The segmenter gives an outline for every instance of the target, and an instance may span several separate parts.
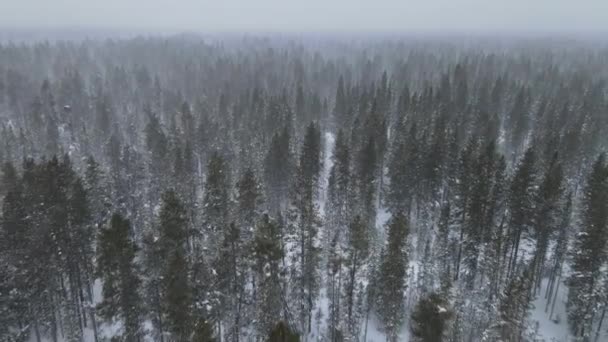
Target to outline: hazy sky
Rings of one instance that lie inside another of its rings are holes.
[[[599,31],[608,32],[608,0],[279,0],[49,0],[0,0],[0,27],[67,27],[136,29],[162,29],[216,31],[427,31],[441,32],[458,31],[572,32]]]

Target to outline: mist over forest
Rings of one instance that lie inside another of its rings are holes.
[[[410,341],[431,342],[608,341],[608,186],[608,41],[601,35],[575,31],[564,35],[541,30],[497,35],[494,30],[411,32],[366,29],[312,31],[276,30],[274,21],[257,31],[214,32],[174,29],[35,28],[10,27],[0,30],[0,342],[247,342],[341,342]],[[550,19],[538,27],[552,27]]]

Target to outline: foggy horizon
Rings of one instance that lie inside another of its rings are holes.
[[[309,1],[305,3],[265,0],[250,3],[242,0],[233,0],[220,2],[187,0],[174,2],[163,0],[121,2],[117,0],[94,3],[88,1],[60,0],[40,11],[38,0],[24,0],[4,4],[5,10],[0,13],[0,25],[3,29],[24,30],[32,29],[47,30],[102,30],[155,32],[238,33],[388,33],[411,34],[424,33],[485,34],[596,34],[608,31],[608,2],[597,0],[588,0],[577,2],[566,0],[540,0],[532,3],[522,0],[501,4],[478,0],[434,0],[422,2],[414,1],[401,2],[396,0],[365,1],[361,0],[350,1],[340,0],[328,3],[318,0]]]

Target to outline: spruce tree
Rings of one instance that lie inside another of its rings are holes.
[[[360,304],[364,295],[360,274],[362,266],[366,263],[370,250],[370,239],[369,228],[359,216],[355,216],[349,227],[347,254],[347,258],[346,263],[348,274],[344,287],[344,293],[346,304],[346,315],[345,319],[349,334],[353,338],[358,337],[359,326],[362,316],[362,308]]]
[[[285,202],[289,188],[290,176],[293,170],[292,164],[293,164],[291,149],[291,136],[288,129],[285,129],[281,132],[275,134],[272,138],[269,149],[264,160],[264,180],[266,188],[266,193],[268,200],[268,207],[271,212],[283,211],[286,207]]]
[[[542,277],[549,240],[553,237],[556,229],[560,222],[559,211],[562,199],[563,185],[563,175],[561,166],[555,154],[547,168],[535,196],[535,205],[534,203],[535,216],[532,224],[534,229],[533,233],[536,238],[536,245],[534,254],[533,275],[536,287],[540,287],[541,277]]]
[[[390,182],[386,198],[386,204],[392,213],[403,211],[408,211],[411,207],[411,202],[417,190],[419,171],[419,162],[420,154],[417,134],[418,134],[416,123],[412,124],[408,132],[405,132],[405,123],[400,122],[396,129],[398,130],[392,143],[388,167],[388,177]]]
[[[222,314],[226,320],[226,330],[224,334],[229,341],[234,341],[238,342],[241,337],[241,331],[244,319],[243,314],[245,310],[243,309],[246,299],[245,284],[248,277],[248,268],[244,256],[245,246],[242,239],[240,230],[235,223],[231,223],[224,231],[219,257],[214,268],[217,273],[217,288],[221,295]]]
[[[388,231],[387,243],[381,258],[378,278],[377,283],[379,287],[377,291],[376,310],[383,324],[387,337],[387,341],[398,341],[400,329],[404,319],[406,280],[408,261],[406,246],[408,231],[407,221],[403,214],[398,213],[390,219],[387,225]]]
[[[29,289],[35,284],[29,283],[28,279],[32,280],[33,270],[27,262],[30,241],[34,238],[27,215],[24,196],[20,178],[12,164],[7,163],[3,166],[2,185],[6,192],[2,202],[2,219],[0,227],[0,329],[0,339],[8,341],[21,341],[27,338],[29,331],[17,330],[11,330],[11,327],[19,326],[19,322],[27,322],[35,318],[29,310],[34,304],[34,299]]]
[[[284,322],[280,321],[275,326],[270,333],[267,339],[268,342],[299,342],[300,338],[298,334],[292,331]]]
[[[164,271],[162,281],[165,294],[163,300],[163,304],[166,314],[167,329],[169,330],[176,341],[189,341],[192,330],[192,294],[188,276],[188,267],[186,257],[180,248],[175,248],[170,252],[167,267]]]
[[[282,247],[280,226],[265,213],[256,226],[256,229],[253,246],[253,250],[255,261],[255,276],[257,288],[254,305],[255,311],[255,324],[258,336],[266,336],[274,326],[275,322],[281,319],[283,311],[284,303],[281,274],[281,262],[284,256],[284,252]]]
[[[224,158],[218,152],[214,152],[211,156],[208,164],[203,203],[203,211],[206,236],[208,240],[206,241],[207,247],[211,249],[216,255],[221,243],[221,230],[228,225],[229,213],[229,173],[228,166]]]
[[[370,137],[363,145],[358,152],[355,168],[356,190],[355,194],[356,198],[356,209],[367,226],[374,227],[376,219],[376,201],[377,163],[378,157],[376,151],[376,146],[374,138]]]
[[[130,236],[130,221],[115,213],[109,223],[108,227],[102,229],[99,235],[97,253],[97,275],[104,281],[102,290],[103,300],[98,306],[97,312],[107,321],[122,319],[124,328],[123,339],[131,341],[140,341],[143,335],[141,324],[141,301],[139,290],[141,282],[135,262],[137,248]]]
[[[149,309],[152,320],[158,331],[161,341],[165,333],[169,332],[176,340],[186,340],[190,337],[192,320],[190,316],[192,308],[192,295],[190,281],[188,277],[189,269],[186,250],[188,229],[186,212],[177,195],[174,191],[170,190],[163,194],[157,231],[145,237],[145,275],[144,279]]]
[[[453,315],[448,306],[449,305],[443,297],[435,293],[430,294],[420,299],[414,308],[410,318],[410,329],[413,341],[428,342],[440,342],[445,340],[447,330],[449,326],[449,322]]]
[[[526,266],[523,272],[519,275],[515,277],[509,282],[502,295],[498,309],[498,315],[497,320],[484,334],[483,341],[522,341],[527,328],[526,322],[533,299],[531,295],[532,281],[531,266]]]
[[[535,182],[536,178],[535,153],[533,149],[529,148],[518,165],[510,185],[507,205],[509,212],[508,231],[510,247],[509,264],[508,262],[507,276],[514,272],[517,266],[521,239],[524,232],[529,232],[532,223],[534,198]]]
[[[342,129],[337,133],[334,150],[332,155],[333,165],[330,171],[330,178],[328,186],[328,203],[326,210],[326,228],[327,230],[326,235],[327,240],[333,239],[338,234],[343,236],[349,221],[348,215],[352,209],[349,196],[352,194],[351,173],[351,158],[348,143]]]
[[[214,336],[212,325],[204,319],[200,319],[194,328],[194,334],[192,338],[192,342],[214,342],[217,340]]]
[[[597,158],[587,178],[583,194],[580,218],[581,230],[576,236],[572,256],[572,272],[568,281],[568,318],[573,334],[577,337],[585,339],[590,338],[592,324],[598,308],[600,292],[600,284],[597,277],[606,260],[606,250],[608,214],[608,170],[603,153]]]
[[[307,128],[291,193],[291,204],[288,214],[288,242],[291,247],[287,250],[290,260],[290,291],[295,315],[300,323],[300,332],[309,333],[312,326],[312,313],[319,290],[319,251],[318,230],[321,223],[316,202],[318,181],[321,168],[320,151],[320,133],[316,124],[312,123]]]
[[[255,226],[257,223],[260,212],[262,201],[261,189],[253,169],[249,168],[244,171],[244,172],[236,185],[237,192],[236,197],[237,206],[235,216],[235,220],[240,227],[243,235],[246,241],[250,240],[253,235]]]

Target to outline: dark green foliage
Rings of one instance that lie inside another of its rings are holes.
[[[569,290],[567,306],[569,310],[568,317],[574,336],[587,338],[591,336],[591,325],[598,309],[597,304],[601,292],[600,288],[601,284],[597,280],[597,275],[607,258],[606,253],[608,214],[608,169],[606,165],[605,157],[602,153],[596,160],[587,178],[582,200],[581,225],[581,231],[577,234],[572,251],[572,273],[568,281]]]
[[[270,219],[269,215],[263,214],[256,227],[253,245],[253,250],[255,261],[255,280],[258,287],[258,292],[255,305],[256,328],[259,336],[266,336],[271,329],[273,329],[275,322],[282,317],[283,306],[283,293],[281,287],[280,263],[284,256],[284,253],[281,242],[281,228],[278,223]]]
[[[191,331],[192,296],[188,276],[187,260],[178,247],[169,256],[169,261],[163,277],[163,282],[165,294],[164,298],[164,309],[166,313],[167,328],[178,341],[188,341]]]
[[[606,331],[608,252],[608,168],[602,158],[593,166],[593,159],[608,147],[607,82],[606,53],[596,41],[538,38],[531,42],[514,37],[496,44],[492,39],[437,39],[371,36],[358,38],[258,37],[233,38],[182,36],[38,41],[0,45],[0,207],[0,341],[83,341],[83,336],[120,341],[264,341],[276,327],[284,341],[290,329],[307,340],[356,341],[377,338],[369,333],[376,325],[394,342],[409,318],[418,339],[461,341],[533,340],[534,321],[527,316],[529,302],[536,296],[551,321],[563,319],[562,294],[568,285],[567,317],[575,340],[603,340]],[[442,293],[455,318],[441,322],[432,292]],[[95,285],[102,285],[102,305],[94,304]],[[108,337],[110,323],[123,327]],[[142,330],[143,322],[152,322],[152,329]],[[103,329],[97,328],[96,319],[104,319]],[[544,314],[537,307],[533,319]]]
[[[205,184],[205,193],[203,201],[205,229],[211,239],[213,244],[219,245],[220,241],[220,230],[227,225],[228,221],[229,179],[229,171],[225,159],[218,152],[214,152],[211,156],[207,168],[207,176]]]
[[[523,339],[526,328],[526,318],[528,317],[531,306],[531,302],[533,299],[531,295],[532,279],[532,275],[530,267],[526,266],[523,272],[519,275],[513,278],[506,287],[500,299],[497,322],[492,325],[486,333],[484,337],[490,341],[518,341]]]
[[[261,190],[257,179],[254,172],[251,168],[247,168],[236,185],[237,191],[236,199],[237,205],[236,220],[246,236],[250,237],[257,220],[259,214],[261,203]]]
[[[52,336],[59,336],[59,327],[55,311],[62,306],[61,317],[66,338],[71,341],[79,339],[82,335],[79,322],[83,320],[84,305],[91,302],[90,288],[93,278],[93,255],[92,242],[94,237],[89,224],[88,196],[81,181],[72,168],[71,162],[66,155],[61,162],[56,158],[37,164],[31,159],[25,160],[21,178],[12,172],[10,166],[5,167],[4,182],[15,182],[8,187],[3,203],[3,218],[0,236],[3,242],[0,256],[5,275],[0,286],[4,288],[0,299],[12,308],[7,318],[9,324],[30,325],[38,336],[44,328]],[[16,334],[28,334],[24,331]]]
[[[414,122],[407,133],[405,123],[399,122],[397,129],[403,130],[396,134],[393,140],[388,165],[388,175],[390,182],[386,199],[386,204],[393,213],[401,212],[409,210],[412,201],[418,190],[420,177],[420,162],[421,157],[420,144],[418,138],[418,126]]]
[[[197,323],[194,329],[194,334],[191,341],[194,342],[215,342],[216,340],[213,330],[212,325],[204,319],[200,319]]]
[[[356,209],[360,214],[365,223],[369,226],[373,226],[376,219],[377,178],[377,167],[378,157],[376,151],[376,144],[374,138],[370,137],[362,147],[357,156],[355,167],[356,191],[355,195],[357,199]]]
[[[285,207],[283,203],[286,197],[289,186],[290,176],[293,170],[292,165],[293,163],[291,149],[291,138],[288,130],[285,128],[282,132],[275,134],[272,138],[269,149],[264,160],[264,178],[268,200],[268,208],[274,212]]]
[[[186,247],[188,235],[188,224],[185,210],[175,192],[170,190],[164,193],[162,197],[163,201],[159,215],[158,232],[153,236],[147,236],[144,242],[145,246],[145,285],[150,314],[159,334],[169,332],[178,340],[186,340],[190,336],[192,325],[191,315],[192,305],[192,291],[190,281],[188,276],[190,268],[186,256],[187,251]]]
[[[453,314],[450,309],[446,300],[436,293],[432,293],[427,296],[420,299],[414,308],[410,318],[410,329],[413,341],[428,342],[440,342],[445,340],[448,327]]]
[[[535,167],[536,157],[534,150],[530,147],[525,153],[516,170],[510,185],[507,205],[509,212],[509,231],[508,231],[510,247],[510,252],[509,263],[507,271],[509,275],[517,265],[518,258],[521,239],[524,232],[530,231],[534,214],[534,202],[536,179],[536,171]]]
[[[381,257],[379,275],[377,280],[378,288],[377,292],[376,309],[384,327],[388,341],[397,341],[399,331],[404,319],[404,308],[406,284],[406,274],[408,266],[408,261],[406,247],[408,231],[408,227],[406,219],[403,214],[398,213],[392,217],[387,225],[388,230],[387,243]]]
[[[284,322],[280,321],[271,331],[268,337],[267,342],[299,342],[300,338],[298,334],[292,331]]]
[[[108,227],[102,229],[99,235],[98,242],[97,274],[103,281],[103,300],[98,306],[97,313],[107,321],[111,321],[118,318],[124,320],[124,339],[131,341],[138,341],[142,338],[141,323],[141,299],[139,293],[139,289],[141,282],[137,273],[137,267],[134,261],[138,247],[130,240],[131,223],[118,214],[114,214],[109,223]]]
[[[307,128],[291,193],[291,204],[288,214],[287,240],[292,242],[292,249],[286,252],[290,254],[291,262],[290,269],[291,291],[290,296],[300,324],[300,332],[309,332],[312,327],[312,310],[320,289],[319,268],[319,248],[316,242],[320,224],[318,209],[315,201],[317,197],[317,188],[321,169],[320,134],[317,126],[313,122]]]
[[[345,262],[348,274],[345,280],[344,291],[344,295],[346,303],[345,319],[348,331],[352,336],[356,336],[358,331],[363,309],[361,305],[364,296],[361,281],[361,277],[360,273],[362,266],[367,263],[370,252],[370,227],[365,224],[359,215],[355,217],[349,226],[348,237],[348,244],[346,250],[347,258]]]

